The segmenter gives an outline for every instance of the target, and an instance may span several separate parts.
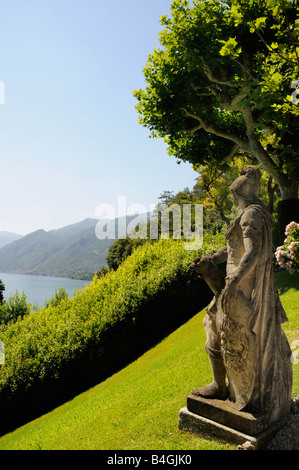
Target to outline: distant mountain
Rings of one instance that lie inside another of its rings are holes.
[[[65,277],[74,277],[80,279],[91,278],[94,273],[99,270],[102,265],[106,266],[106,258],[110,246],[114,243],[115,239],[107,239],[99,240],[95,233],[95,229],[98,219],[86,219],[81,222],[58,229],[46,232],[45,230],[38,230],[20,238],[5,246],[0,249],[0,272],[43,275]],[[117,227],[123,218],[108,222],[113,224]],[[129,223],[135,216],[127,217],[125,223]]]
[[[0,231],[0,248],[1,248],[13,242],[14,241],[19,239],[22,238],[22,235],[17,234],[5,231]]]

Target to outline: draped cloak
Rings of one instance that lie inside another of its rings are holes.
[[[239,299],[226,311],[222,310],[222,293],[218,296],[216,310],[216,320],[222,354],[231,386],[230,393],[235,407],[240,410],[246,408],[264,413],[290,403],[292,387],[292,375],[291,352],[287,339],[280,325],[288,319],[280,300],[274,276],[272,253],[272,222],[270,214],[257,204],[248,206],[230,226],[227,231],[226,236],[228,243],[236,229],[242,230],[243,238],[249,237],[254,240],[254,236],[261,238],[260,251],[257,255],[254,270],[253,290],[249,300],[239,291]],[[239,371],[234,364],[239,364]]]

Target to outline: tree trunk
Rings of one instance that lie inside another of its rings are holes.
[[[252,154],[256,157],[267,172],[273,177],[274,181],[278,184],[282,200],[279,202],[277,210],[278,215],[276,224],[273,231],[273,243],[277,246],[283,244],[285,237],[285,227],[292,221],[297,221],[299,224],[299,201],[298,196],[299,182],[292,179],[292,175],[288,175],[277,171],[268,155],[266,151],[255,138],[252,139],[251,146]]]
[[[282,200],[290,200],[290,199],[294,200],[298,199],[298,183],[291,183],[287,186],[283,186],[281,185],[279,186],[281,194]],[[299,215],[298,213],[297,218]]]
[[[274,211],[274,206],[275,194],[278,188],[278,186],[276,183],[273,187],[273,177],[270,175],[268,179],[268,183],[267,187],[268,193],[268,209],[271,215]]]
[[[276,227],[273,233],[273,241],[276,246],[282,245],[286,237],[285,232],[286,225],[293,221],[299,223],[299,210],[298,187],[298,183],[294,183],[287,186],[280,186],[280,190],[282,199],[278,204],[277,210],[277,214],[278,214]]]

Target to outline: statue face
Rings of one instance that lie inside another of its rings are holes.
[[[231,196],[233,204],[238,207],[239,205],[239,199],[236,194],[234,190],[231,190]]]
[[[233,204],[241,210],[245,209],[246,208],[248,204],[247,204],[246,200],[245,200],[241,197],[233,190],[231,190],[231,192]]]

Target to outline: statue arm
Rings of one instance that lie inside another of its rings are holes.
[[[253,239],[247,236],[244,240],[244,244],[245,252],[243,256],[240,261],[239,265],[235,272],[228,278],[228,283],[234,288],[238,287],[238,286],[248,275],[255,267],[259,258],[261,239]]]
[[[260,254],[260,249],[261,237],[258,239],[249,236],[244,238],[244,242],[245,252],[241,259],[237,268],[234,272],[225,279],[225,286],[223,292],[222,306],[225,312],[228,308],[232,298],[233,298],[237,295],[239,286],[246,278],[255,267],[258,261]]]
[[[262,226],[262,221],[258,213],[249,210],[248,212],[241,221],[241,226],[243,234],[243,240],[245,252],[240,261],[238,267],[234,273],[229,277],[228,281],[236,287],[242,282],[255,267],[262,254],[261,246],[262,242],[261,230]]]
[[[223,247],[211,256],[211,259],[217,264],[219,264],[226,261],[227,259],[227,245],[226,245]]]

